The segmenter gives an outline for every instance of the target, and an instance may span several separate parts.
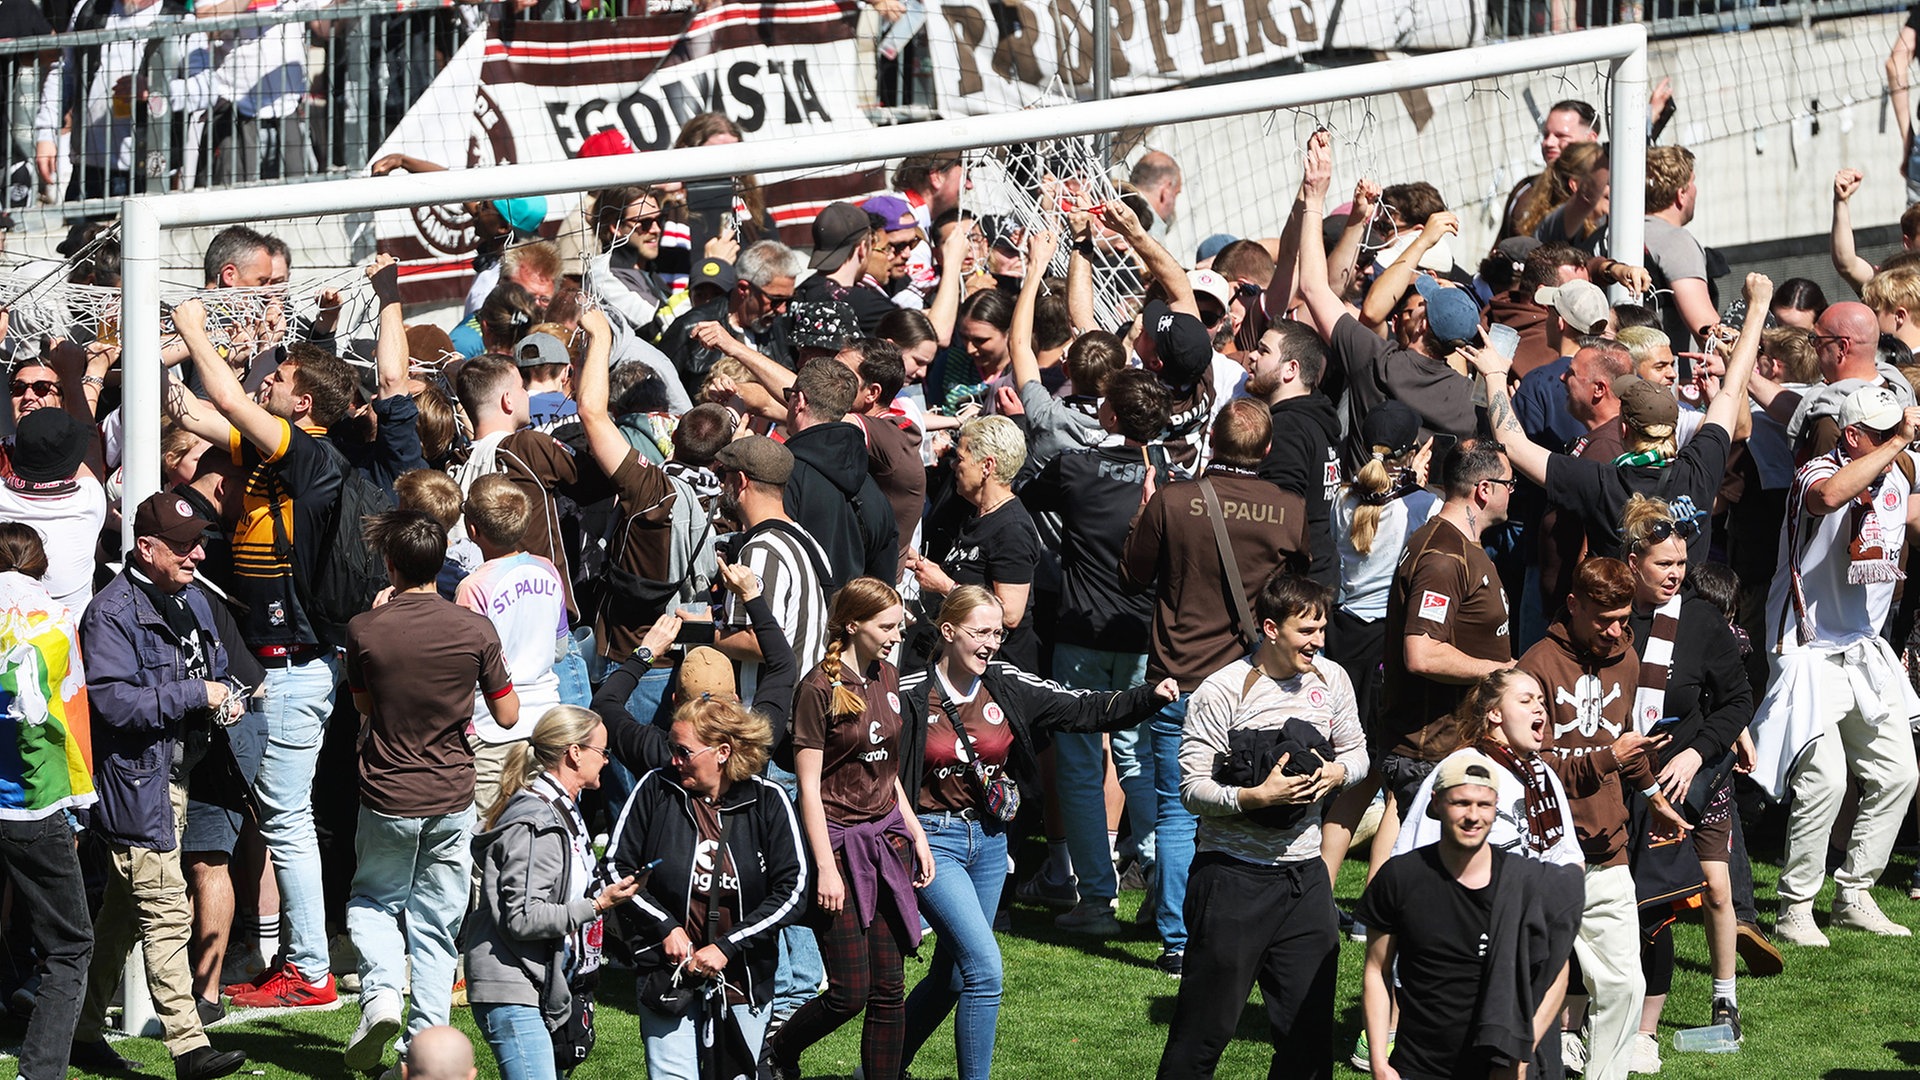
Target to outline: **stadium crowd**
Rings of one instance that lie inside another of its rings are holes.
[[[238,325],[219,294],[285,284],[287,245],[236,225],[206,247],[203,293],[172,308],[165,337],[164,489],[128,508],[133,547],[119,552],[123,365],[113,340],[12,338],[12,436],[0,458],[0,836],[10,1008],[30,1012],[18,1066],[27,1080],[134,1071],[103,1036],[124,963],[140,962],[178,1077],[229,1076],[247,1061],[205,1030],[233,1009],[359,1009],[342,1068],[398,1076],[468,1075],[452,1010],[467,1007],[507,1079],[556,1077],[626,1032],[593,1014],[605,969],[629,968],[651,1077],[800,1076],[808,1047],[858,1016],[863,1076],[896,1080],[950,1014],[960,1077],[991,1075],[1004,978],[998,936],[1012,900],[1058,907],[1057,927],[1091,939],[1150,933],[1179,989],[1158,1074],[1210,1077],[1257,983],[1273,1033],[1272,1077],[1332,1075],[1339,942],[1364,939],[1364,1033],[1350,1060],[1381,1077],[1657,1074],[1679,913],[1698,908],[1711,962],[1711,1014],[1686,1019],[1742,1039],[1737,969],[1770,976],[1833,934],[1910,935],[1873,898],[1915,793],[1913,608],[1901,585],[1916,474],[1920,254],[1872,266],[1854,254],[1843,214],[1861,174],[1835,177],[1835,259],[1861,298],[1828,303],[1813,283],[1748,274],[1734,298],[1688,224],[1711,181],[1677,145],[1648,151],[1645,259],[1608,250],[1609,154],[1589,105],[1563,101],[1546,118],[1543,173],[1516,190],[1495,249],[1463,262],[1442,193],[1420,180],[1334,193],[1328,135],[1306,143],[1297,201],[1271,238],[1210,237],[1188,261],[1158,240],[1181,200],[1180,164],[1149,152],[1110,199],[1049,185],[1060,235],[970,213],[960,156],[906,159],[887,193],[821,210],[806,253],[772,239],[749,179],[717,227],[674,185],[596,191],[546,240],[540,199],[472,203],[477,280],[454,331],[406,323],[391,258],[366,269],[378,316],[364,346],[269,299],[257,324]],[[1757,896],[1742,819],[1760,800],[1791,801],[1776,896]],[[100,231],[75,238],[73,279],[116,284],[116,242]],[[1351,912],[1334,903],[1339,867],[1366,842],[1369,883]],[[1842,851],[1830,913],[1815,919],[1831,841]],[[689,122],[691,145],[740,137],[712,115]],[[909,988],[904,961],[932,933],[931,968]],[[1015,876],[1010,855],[1035,831],[1046,853]],[[1121,889],[1145,890],[1136,930],[1119,920]],[[374,172],[438,167],[398,157]]]

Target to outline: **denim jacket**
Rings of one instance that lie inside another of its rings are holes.
[[[203,721],[208,704],[206,683],[186,676],[187,653],[153,603],[124,570],[96,595],[79,622],[93,727],[95,787],[99,798],[92,814],[92,827],[113,844],[170,852],[178,843],[168,791],[175,750],[188,718]],[[182,594],[210,650],[210,679],[221,680],[228,675],[229,659],[205,594],[194,584]]]

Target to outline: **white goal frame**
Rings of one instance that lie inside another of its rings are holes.
[[[763,172],[824,167],[861,159],[845,132],[609,157],[229,190],[129,197],[120,207],[124,402],[123,549],[132,547],[132,508],[160,487],[161,311],[162,230],[602,189],[617,185],[708,179]],[[1647,131],[1648,39],[1644,25],[1633,24],[1235,83],[1230,88],[1199,87],[1008,113],[891,126],[874,131],[876,158],[963,151],[993,145],[1077,136],[1284,109],[1587,63],[1609,62],[1608,131],[1639,133]],[[1612,144],[1611,249],[1621,263],[1642,262],[1646,139],[1618,137]]]

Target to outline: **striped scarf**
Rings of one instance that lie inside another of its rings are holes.
[[[1655,610],[1653,620],[1640,662],[1640,676],[1634,699],[1632,718],[1634,729],[1644,735],[1663,716],[1666,690],[1683,600],[1677,591],[1674,596]]]
[[[1553,849],[1563,837],[1566,820],[1559,802],[1555,798],[1546,763],[1538,752],[1521,757],[1508,745],[1490,738],[1482,738],[1476,747],[1510,772],[1523,786],[1527,829],[1526,842],[1530,850],[1536,854],[1543,854]]]

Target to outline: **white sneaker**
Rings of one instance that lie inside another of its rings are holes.
[[[1837,894],[1832,910],[1831,925],[1838,927],[1860,930],[1883,936],[1896,937],[1912,936],[1912,930],[1887,918],[1880,910],[1867,890],[1842,890]]]
[[[344,1052],[344,1062],[347,1069],[357,1073],[369,1072],[378,1068],[388,1046],[398,1034],[402,1024],[403,1014],[399,1000],[390,994],[377,994],[363,1004],[361,1019]]]
[[[1588,1058],[1587,1047],[1579,1032],[1563,1030],[1561,1037],[1561,1048],[1564,1068],[1567,1073],[1576,1075],[1584,1073]]]
[[[1645,1032],[1638,1032],[1634,1037],[1631,1048],[1628,1072],[1647,1075],[1658,1074],[1662,1066],[1657,1035]]]
[[[1774,934],[1776,938],[1789,944],[1804,947],[1826,948],[1830,945],[1829,939],[1814,922],[1811,901],[1795,903],[1783,903],[1775,925]]]

